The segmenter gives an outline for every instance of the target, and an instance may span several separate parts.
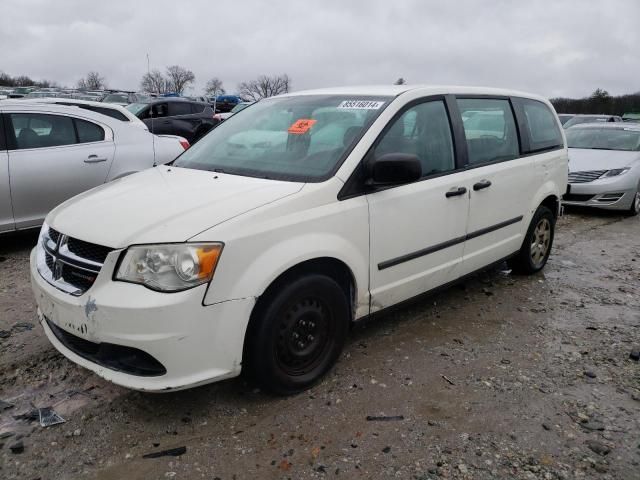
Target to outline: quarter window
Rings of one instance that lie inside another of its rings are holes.
[[[105,133],[102,127],[87,121],[75,119],[76,127],[78,135],[78,142],[81,143],[96,142],[104,140],[105,136]]]
[[[526,117],[530,142],[530,151],[534,151],[561,146],[563,145],[562,136],[557,123],[555,116],[544,102],[523,99],[521,100],[524,113]]]
[[[376,157],[389,153],[400,153],[416,155],[422,164],[422,177],[453,170],[455,166],[453,145],[449,119],[444,103],[440,101],[432,101],[419,104],[407,110],[394,122],[376,147],[374,153]]]
[[[14,113],[9,115],[13,126],[17,149],[24,149],[50,147],[68,145],[76,143],[76,136],[72,118],[64,116],[34,113]]]
[[[457,103],[462,117],[468,150],[469,164],[474,165],[513,159],[519,157],[519,147],[516,126],[512,110],[508,100],[498,99],[458,99]]]

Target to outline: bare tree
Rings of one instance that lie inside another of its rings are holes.
[[[223,87],[223,83],[218,77],[212,77],[207,83],[205,89],[205,94],[208,96],[215,96],[226,93]]]
[[[238,87],[239,93],[241,97],[255,101],[261,99],[289,92],[291,81],[287,74],[283,74],[281,75],[268,76],[262,75],[254,80],[240,83]]]
[[[193,72],[177,65],[167,67],[166,72],[166,78],[169,90],[178,94],[182,94],[187,86],[191,85],[195,80],[195,76]]]
[[[142,78],[140,86],[142,90],[151,93],[162,94],[167,92],[167,81],[163,74],[158,70],[153,70],[145,74]]]
[[[95,71],[90,71],[86,77],[79,80],[77,85],[79,89],[92,90],[101,90],[106,88],[106,82],[105,78]]]
[[[394,83],[394,85],[404,85],[406,84],[406,80],[402,77],[399,77]]]

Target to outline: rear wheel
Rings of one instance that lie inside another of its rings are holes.
[[[538,272],[545,266],[551,251],[554,236],[555,218],[551,211],[547,207],[540,205],[536,211],[532,219],[521,248],[517,255],[508,261],[509,265],[516,273],[531,274]]]
[[[335,280],[324,275],[310,274],[295,278],[268,295],[261,303],[247,333],[246,352],[246,365],[248,372],[262,388],[276,394],[287,395],[307,389],[320,379],[333,365],[341,352],[348,332],[349,318],[349,304],[343,290]]]

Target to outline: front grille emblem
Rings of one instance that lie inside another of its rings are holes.
[[[50,253],[52,257],[52,276],[53,280],[59,280],[62,276],[63,264],[59,257],[59,252],[62,245],[66,244],[67,240],[67,236],[60,234],[57,241],[54,249]]]

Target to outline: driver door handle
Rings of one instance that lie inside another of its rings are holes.
[[[473,185],[473,190],[476,191],[480,190],[485,189],[491,186],[491,181],[484,179]]]
[[[89,155],[84,161],[84,163],[98,163],[107,161],[107,158],[105,157],[99,157],[96,155]]]
[[[446,192],[445,196],[448,198],[456,196],[464,195],[467,191],[466,187],[453,187],[453,188]]]

